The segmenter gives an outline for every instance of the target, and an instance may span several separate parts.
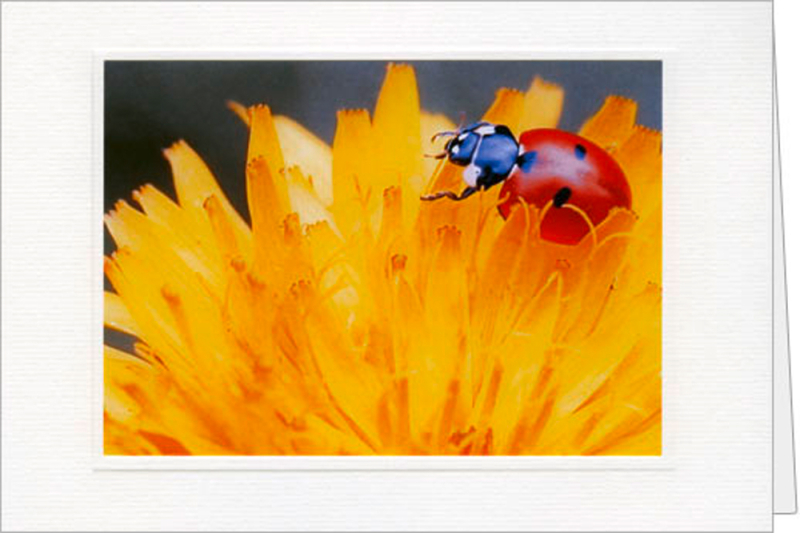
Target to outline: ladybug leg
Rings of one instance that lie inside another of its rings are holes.
[[[459,196],[454,193],[455,192],[449,191],[441,191],[436,193],[421,196],[421,200],[426,201],[434,201],[446,197],[451,199],[455,201],[459,201]]]
[[[421,196],[421,200],[426,201],[432,201],[440,199],[445,197],[449,198],[454,201],[460,201],[465,199],[477,192],[478,192],[478,188],[474,187],[468,187],[463,190],[461,194],[459,195],[451,191],[442,191],[428,195]]]
[[[458,202],[459,201],[463,200],[476,193],[480,189],[477,187],[466,187],[458,198]]]

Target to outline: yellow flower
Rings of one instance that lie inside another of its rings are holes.
[[[505,221],[497,212],[499,185],[461,202],[420,202],[421,193],[461,187],[457,167],[422,157],[438,150],[429,141],[433,132],[455,128],[448,118],[420,111],[415,75],[411,66],[390,65],[372,118],[366,110],[341,110],[332,148],[286,117],[272,116],[268,106],[234,107],[250,127],[246,178],[251,227],[234,210],[202,159],[182,140],[164,151],[173,171],[178,203],[149,185],[133,193],[141,211],[121,200],[104,219],[118,249],[105,261],[105,272],[115,291],[105,293],[105,325],[137,337],[134,354],[105,346],[105,453],[110,454],[403,454],[656,455],[661,453],[661,134],[635,125],[636,103],[612,95],[579,133],[607,149],[624,169],[632,189],[633,211],[615,210],[577,246],[558,245],[538,238],[539,209],[522,205]],[[526,93],[501,88],[484,119],[508,125],[515,134],[537,127],[556,127],[564,94],[559,87],[536,78]]]

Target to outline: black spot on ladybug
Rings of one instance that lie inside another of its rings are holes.
[[[571,189],[568,187],[564,187],[558,190],[553,198],[553,204],[556,208],[560,208],[568,201],[571,196]]]
[[[523,172],[528,172],[532,168],[536,161],[537,157],[537,151],[530,151],[522,154],[518,157],[517,164]]]
[[[582,160],[585,158],[587,151],[586,147],[585,147],[581,144],[576,144],[575,149],[575,155],[577,159]]]

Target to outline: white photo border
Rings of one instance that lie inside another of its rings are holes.
[[[108,50],[95,52],[94,73],[94,148],[95,204],[100,210],[97,214],[100,224],[93,241],[98,248],[99,277],[96,281],[100,341],[94,359],[94,438],[95,468],[115,470],[275,470],[298,471],[350,470],[355,471],[418,470],[445,471],[449,470],[482,471],[567,470],[662,470],[675,468],[675,463],[669,459],[675,433],[668,431],[672,426],[665,387],[669,372],[661,345],[662,373],[662,450],[660,455],[630,456],[539,456],[531,455],[509,456],[404,456],[400,455],[348,456],[233,456],[126,456],[105,454],[103,446],[103,279],[102,260],[103,254],[104,122],[104,69],[106,61],[337,61],[384,60],[388,63],[417,60],[564,61],[657,61],[662,64],[662,80],[666,75],[671,49],[603,50],[594,49],[552,50],[523,50],[511,48],[489,57],[478,49],[468,50],[461,48],[419,51],[409,54],[376,50],[356,54],[345,49],[325,49],[269,51],[235,50]],[[667,95],[662,88],[662,109],[666,110]],[[663,152],[667,155],[669,142],[665,137]],[[665,154],[663,163],[665,177],[668,167]]]

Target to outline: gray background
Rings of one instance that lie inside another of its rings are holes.
[[[330,143],[334,137],[336,109],[347,108],[373,108],[387,67],[385,61],[109,61],[105,63],[105,210],[109,210],[117,199],[130,199],[132,190],[148,182],[174,197],[169,167],[160,151],[176,140],[185,138],[213,170],[235,207],[247,218],[244,175],[247,131],[238,118],[224,106],[229,98],[245,104],[267,103],[275,113],[290,116]],[[567,93],[560,128],[574,132],[601,104],[608,94],[619,94],[639,101],[639,123],[661,130],[662,96],[662,70],[660,61],[411,61],[416,71],[422,105],[426,110],[445,113],[456,121],[462,111],[468,120],[477,120],[492,101],[499,86],[526,90],[535,74],[562,85]],[[114,248],[106,237],[106,252]]]

